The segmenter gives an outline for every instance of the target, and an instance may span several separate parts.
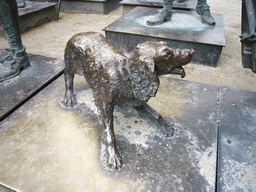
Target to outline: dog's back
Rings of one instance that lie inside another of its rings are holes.
[[[75,35],[69,40],[66,47],[64,56],[65,60],[65,70],[69,71],[69,73],[76,74],[84,75],[91,88],[96,92],[100,89],[107,89],[103,91],[106,94],[113,94],[113,90],[116,90],[116,86],[123,88],[127,88],[125,84],[126,80],[125,78],[129,75],[126,69],[126,63],[127,57],[123,53],[107,42],[104,36],[98,33],[92,32],[88,32]]]
[[[82,75],[81,73],[82,68],[83,70],[83,65],[87,64],[101,65],[105,66],[111,59],[115,59],[113,55],[121,57],[119,58],[125,57],[122,53],[110,44],[107,42],[103,35],[93,32],[86,32],[84,33],[80,33],[75,35],[68,41],[66,46],[64,58],[65,58],[65,64],[68,68],[72,66],[73,67],[75,66],[76,69],[81,69],[76,72],[74,72]]]

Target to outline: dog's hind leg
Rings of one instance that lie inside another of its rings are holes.
[[[122,167],[121,159],[122,161],[122,159],[117,150],[115,138],[115,136],[113,124],[113,117],[114,105],[111,104],[104,101],[100,101],[100,99],[98,99],[98,100],[96,103],[97,106],[100,111],[100,115],[103,125],[103,136],[105,147],[106,145],[107,153],[108,157],[107,164],[108,167],[112,167],[116,170]]]
[[[167,123],[157,111],[156,111],[146,103],[144,103],[144,104],[138,107],[134,107],[139,113],[143,117],[148,119],[158,126],[159,128],[163,129],[166,136],[166,137],[171,136],[173,136],[174,132],[174,129],[169,125]]]
[[[73,87],[74,73],[72,73],[65,68],[64,72],[65,84],[66,90],[64,99],[63,104],[64,106],[69,107],[73,107],[76,103],[75,97],[73,91]]]

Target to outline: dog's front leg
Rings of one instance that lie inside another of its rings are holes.
[[[100,101],[102,102],[97,102],[99,108],[101,112],[101,117],[103,125],[103,137],[107,152],[108,157],[107,164],[110,167],[112,167],[116,170],[122,167],[121,161],[122,159],[117,150],[116,145],[114,130],[113,123],[113,117],[114,105],[110,103],[104,102],[106,101]]]
[[[64,106],[69,107],[73,107],[76,103],[75,97],[73,91],[73,86],[74,74],[71,72],[66,69],[68,68],[65,68],[64,73],[65,82],[65,86],[66,90],[64,100],[63,102]]]

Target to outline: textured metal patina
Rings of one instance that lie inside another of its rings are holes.
[[[103,130],[103,141],[106,147],[108,156],[107,165],[116,169],[122,167],[121,159],[116,146],[113,122],[113,116],[114,106],[117,105],[124,109],[129,109],[134,106],[137,111],[148,114],[158,122],[159,126],[165,130],[166,134],[170,133],[173,134],[173,129],[165,123],[162,117],[146,104],[148,100],[156,95],[159,85],[159,80],[157,76],[167,74],[178,74],[184,77],[185,72],[182,66],[188,64],[191,60],[194,54],[194,49],[170,49],[165,42],[146,42],[138,45],[130,58],[126,57],[123,53],[107,42],[102,34],[91,32],[76,34],[68,42],[65,51],[65,68],[64,72],[66,88],[66,91],[63,103],[66,107],[71,107],[77,103],[73,92],[73,80],[76,73],[84,76],[93,91],[95,102],[99,112]]]

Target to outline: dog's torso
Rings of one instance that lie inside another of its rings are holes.
[[[89,33],[81,33],[74,36],[69,41],[66,48],[65,52],[66,68],[73,68],[75,74],[84,75],[88,83],[92,89],[96,98],[104,100],[110,102],[122,103],[124,97],[126,101],[129,97],[132,101],[132,98],[129,77],[130,79],[130,72],[126,56],[121,52],[107,42],[103,36],[97,33],[87,32]]]

